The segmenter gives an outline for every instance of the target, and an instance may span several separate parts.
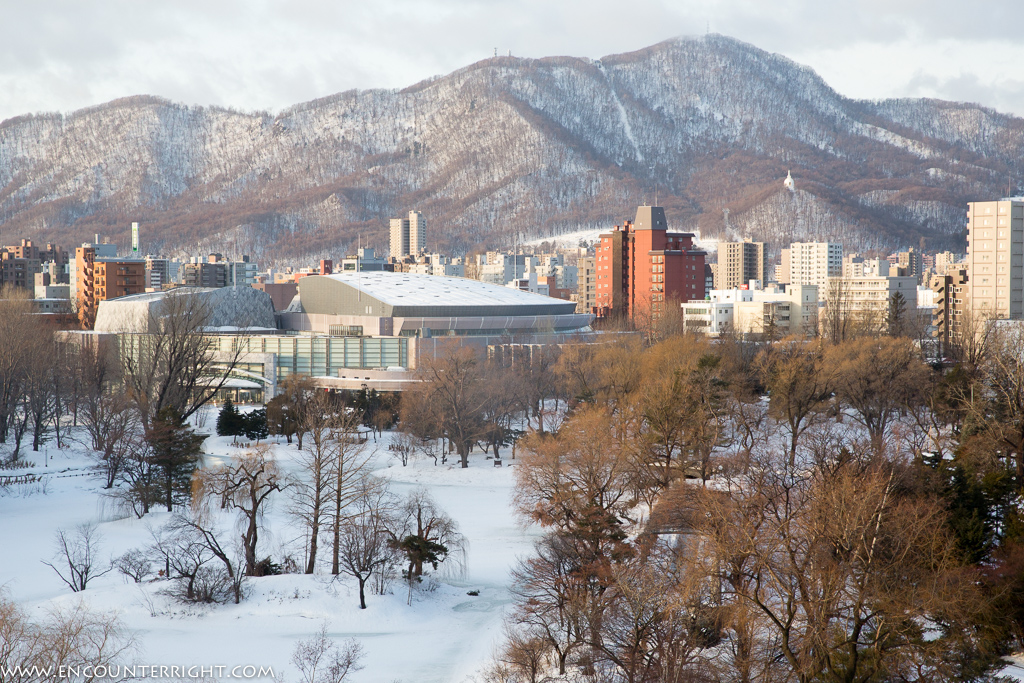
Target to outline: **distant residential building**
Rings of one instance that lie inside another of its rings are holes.
[[[935,273],[935,254],[931,253],[925,253],[921,256],[922,260],[923,272],[926,274]]]
[[[341,273],[348,272],[375,272],[392,271],[394,267],[388,259],[376,254],[375,249],[370,247],[364,247],[358,249],[356,254],[347,256],[342,260],[336,270]]]
[[[36,314],[46,315],[48,319],[57,321],[61,325],[73,326],[75,322],[75,318],[71,300],[66,297],[54,297],[50,298],[36,296],[30,303],[32,312]],[[61,287],[68,289],[70,285],[56,285],[56,287]]]
[[[706,301],[690,301],[683,304],[684,323],[688,329],[715,336],[728,332],[744,336],[768,335],[779,338],[793,334],[810,335],[817,331],[819,319],[819,298],[817,289],[814,285],[789,286],[784,289],[776,286],[764,289],[746,285],[744,289],[711,290]]]
[[[780,284],[789,284],[791,280],[791,249],[786,248],[781,250],[780,255],[780,262],[775,268],[775,281]]]
[[[687,330],[714,336],[733,331],[734,303],[728,302],[705,300],[694,300],[682,304],[684,323]]]
[[[70,262],[67,251],[61,247],[50,243],[46,244],[44,248],[40,248],[30,239],[21,239],[20,244],[2,246],[0,250],[7,252],[11,258],[20,259],[37,260],[41,263],[53,262],[62,265],[66,265]]]
[[[541,282],[538,276],[534,271],[525,277],[514,279],[505,286],[521,291],[528,292],[545,296],[550,296],[550,290],[549,285],[545,282]]]
[[[968,274],[967,311],[974,315],[981,315],[988,318],[1021,319],[1024,315],[1024,209],[1024,199],[1007,199],[996,201],[974,202],[968,204],[967,220],[968,236],[966,265]]]
[[[106,242],[101,242],[99,234],[95,236],[93,243],[82,243],[81,248],[90,249],[94,258],[117,258],[117,246]],[[69,269],[69,281],[71,286],[71,290],[77,301],[77,294],[79,287],[77,280],[79,270],[74,263],[71,263]],[[77,248],[76,250],[76,261],[77,259]]]
[[[575,290],[578,285],[578,266],[566,264],[564,254],[542,254],[534,257],[534,261],[527,269],[526,273],[535,272],[541,278],[554,278],[557,289]]]
[[[891,272],[889,260],[885,259],[869,259],[855,253],[844,256],[842,260],[842,265],[841,276],[847,278],[876,277],[894,275],[897,273]]]
[[[941,342],[944,350],[954,336],[960,333],[966,304],[968,285],[968,270],[966,265],[956,263],[946,265],[945,270],[930,277],[929,287],[934,293],[933,301],[935,305],[933,324],[935,337]]]
[[[655,318],[663,313],[666,300],[684,301],[704,298],[705,252],[694,249],[692,233],[669,232],[663,207],[642,206],[637,209],[635,220],[600,236],[600,245],[596,253],[597,283],[597,305],[594,313],[603,316],[618,314],[632,317],[642,308],[649,308]]]
[[[227,263],[216,258],[216,255],[211,255],[207,261],[196,261],[181,265],[181,275],[182,285],[190,287],[219,288],[228,286],[228,272]]]
[[[251,286],[255,283],[258,272],[258,266],[255,262],[251,262],[248,255],[243,255],[241,261],[230,261],[226,263],[227,275],[227,286]]]
[[[534,255],[504,253],[495,251],[491,251],[484,254],[479,254],[474,257],[471,266],[474,273],[474,279],[493,284],[503,285],[514,280],[525,276],[540,264],[540,259]]]
[[[937,274],[942,274],[946,272],[947,267],[958,263],[963,260],[963,255],[946,251],[934,254],[934,272]]]
[[[886,330],[893,306],[899,301],[907,320],[916,319],[918,298],[916,277],[911,276],[862,276],[858,277],[835,277],[828,280],[827,306],[836,306],[843,307],[835,314],[846,316],[857,325],[879,330]],[[829,310],[828,315],[834,314]]]
[[[935,321],[938,313],[938,306],[939,298],[936,292],[927,285],[918,285],[917,290],[917,301],[918,323],[923,333],[922,337],[933,338],[937,336],[937,329],[935,325]]]
[[[38,273],[45,271],[53,277],[56,282],[67,282],[68,254],[64,249],[53,244],[47,244],[41,249],[31,239],[21,239],[19,244],[0,246],[0,286],[14,286],[32,291],[35,283],[34,276]]]
[[[79,319],[84,329],[92,329],[99,303],[106,300],[145,292],[146,284],[146,259],[128,259],[113,257],[98,257],[94,246],[84,246],[76,249],[75,262],[75,298]]]
[[[30,291],[34,288],[34,276],[40,269],[40,261],[36,258],[26,258],[18,257],[7,250],[0,252],[0,286],[21,288]]]
[[[596,290],[597,280],[596,275],[595,256],[580,257],[577,263],[578,274],[577,299],[577,313],[588,313],[596,307]]]
[[[828,286],[828,279],[832,277],[840,277],[842,273],[842,265],[843,249],[842,244],[823,242],[792,243],[789,250],[790,270],[788,284],[798,285],[813,285],[817,287],[819,296],[823,298]]]
[[[69,266],[68,262],[57,262],[51,261],[42,263],[40,268],[40,272],[48,275],[51,284],[69,284]]]
[[[922,277],[924,272],[924,266],[921,252],[912,247],[905,251],[896,253],[896,264],[898,271],[894,275],[905,277],[914,277],[920,283]]]
[[[177,259],[171,259],[151,256],[147,255],[145,258],[146,266],[147,288],[155,290],[159,290],[171,286],[180,281],[180,269],[182,265]]]
[[[390,249],[392,258],[399,259],[405,256],[418,254],[426,249],[426,220],[420,211],[410,211],[406,218],[390,218]]]
[[[71,296],[70,285],[53,282],[49,273],[41,272],[34,275],[34,299],[63,299],[70,302]]]
[[[256,280],[258,273],[258,265],[250,261],[248,256],[243,256],[241,261],[227,261],[220,253],[209,255],[206,260],[194,259],[191,263],[182,264],[180,268],[180,276],[181,284],[188,286],[218,288],[229,286],[251,286]]]
[[[768,335],[779,338],[791,335],[812,335],[817,332],[819,324],[819,293],[816,285],[796,285],[790,284],[783,289],[775,288],[759,291],[751,289],[749,299],[745,297],[734,302],[734,326],[736,333],[743,335]]]
[[[768,267],[766,259],[765,246],[764,242],[754,242],[748,238],[740,242],[718,242],[718,260],[715,284],[715,289],[731,289],[747,283],[754,279],[765,282],[774,274],[768,272]]]

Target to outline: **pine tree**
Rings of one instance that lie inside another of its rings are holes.
[[[246,438],[254,441],[258,444],[259,441],[267,438],[269,434],[267,420],[267,414],[266,409],[259,409],[251,412],[240,417],[243,423],[243,431]]]
[[[242,434],[244,425],[244,417],[238,412],[230,398],[231,397],[227,397],[218,416],[216,428],[218,436],[236,436]]]
[[[144,436],[152,449],[151,462],[159,470],[167,510],[172,512],[174,498],[183,499],[190,495],[191,479],[202,451],[204,437],[195,433],[174,408],[166,407],[156,417]]]

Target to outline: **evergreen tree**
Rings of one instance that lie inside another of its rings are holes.
[[[227,397],[224,402],[218,417],[216,427],[218,436],[235,436],[239,435],[243,432],[244,418],[238,411],[229,397]]]
[[[409,564],[406,576],[410,581],[419,578],[422,574],[424,564],[428,564],[436,570],[439,564],[445,560],[449,551],[448,547],[431,539],[415,534],[411,534],[395,544],[396,548],[404,554]]]
[[[269,434],[266,409],[259,409],[242,416],[244,434],[246,438],[254,441],[258,444],[259,441],[267,438]]]
[[[171,407],[164,407],[156,417],[146,431],[145,437],[152,450],[151,462],[158,470],[166,506],[168,511],[172,511],[174,500],[188,499],[191,488],[191,479],[202,451],[204,437],[195,433],[185,422],[180,413]]]

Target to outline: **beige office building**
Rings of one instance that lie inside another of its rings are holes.
[[[761,242],[754,242],[749,239],[745,239],[741,242],[718,242],[718,261],[714,285],[715,289],[732,289],[748,284],[750,280],[758,280],[763,286],[771,274],[768,270],[765,258],[765,244]]]
[[[1024,315],[1024,200],[1019,199],[968,203],[968,241],[966,262],[968,274],[967,310],[991,318],[1021,319]]]

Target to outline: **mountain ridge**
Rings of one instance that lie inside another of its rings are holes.
[[[775,249],[791,239],[834,239],[862,249],[916,245],[923,236],[935,248],[956,248],[963,243],[963,203],[999,195],[1020,173],[1024,120],[978,105],[923,99],[854,100],[841,96],[810,68],[725,36],[671,39],[637,51],[592,60],[576,57],[493,57],[400,89],[350,90],[299,103],[276,114],[183,105],[152,95],[131,96],[65,114],[29,114],[0,122],[0,228],[6,239],[26,237],[72,245],[99,232],[125,243],[131,221],[141,221],[147,250],[167,253],[246,252],[266,262],[337,256],[358,241],[386,249],[386,218],[416,208],[428,216],[429,246],[457,252],[612,224],[628,216],[636,205],[658,194],[674,228],[769,240]],[[780,182],[792,168],[798,191],[789,194]]]

